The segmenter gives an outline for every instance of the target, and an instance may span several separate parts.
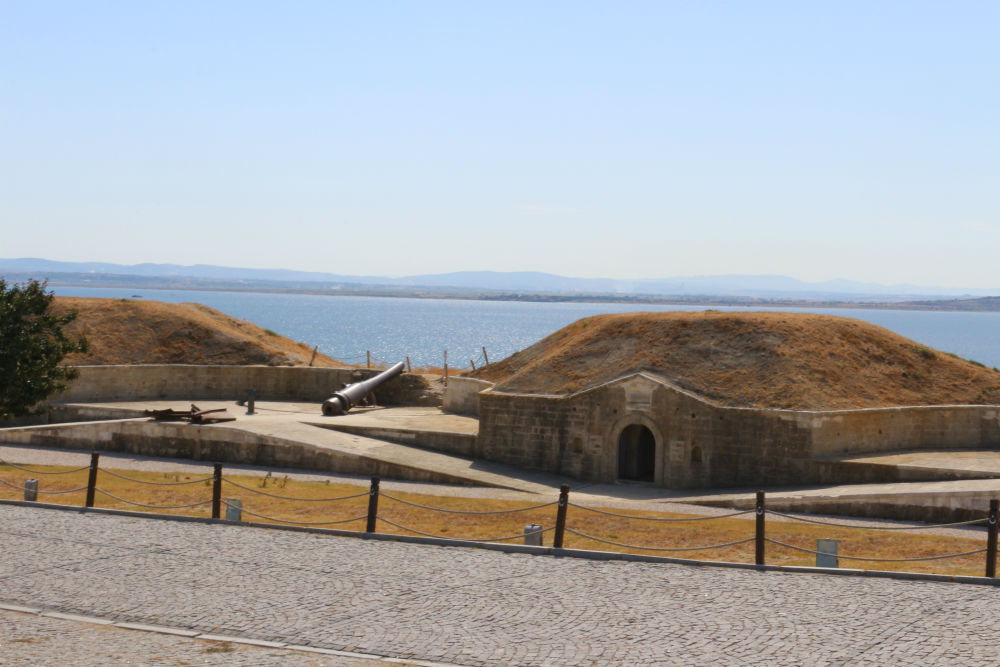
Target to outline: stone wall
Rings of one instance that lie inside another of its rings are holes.
[[[448,379],[448,384],[445,390],[443,406],[445,410],[462,414],[479,415],[479,393],[494,386],[494,383],[473,378],[453,377]]]
[[[429,468],[420,468],[397,462],[310,445],[297,441],[227,427],[225,424],[207,425],[154,422],[144,419],[91,422],[68,425],[44,425],[4,430],[4,442],[13,444],[74,449],[86,451],[100,450],[152,456],[263,466],[335,471],[339,473],[362,475],[376,475],[393,478],[448,484],[469,484],[467,479]]]
[[[488,459],[595,481],[613,482],[618,476],[618,439],[623,430],[634,423],[647,427],[656,441],[654,484],[671,488],[725,487],[808,484],[861,481],[850,479],[829,479],[831,473],[850,474],[850,469],[833,467],[816,459],[837,455],[916,449],[1000,447],[1000,410],[982,406],[947,406],[825,412],[741,409],[717,406],[662,381],[639,374],[569,396],[510,394],[490,390],[480,394],[480,428],[476,455]]]
[[[53,398],[57,402],[97,402],[125,400],[186,400],[209,399],[234,400],[245,397],[250,389],[257,389],[257,400],[306,401],[320,403],[345,384],[365,379],[377,374],[379,370],[271,366],[176,365],[126,365],[120,366],[78,366],[80,374],[67,391]],[[427,380],[418,374],[404,374],[383,384],[376,392],[378,402],[387,405],[435,405],[437,399],[429,394]]]
[[[501,394],[493,392],[482,393],[478,453],[480,457],[595,481],[614,481],[618,476],[618,437],[626,427],[639,423],[650,430],[656,441],[655,484],[672,488],[717,487],[789,483],[789,477],[801,479],[809,465],[809,431],[797,423],[754,412],[740,413],[713,406],[688,395],[659,386],[638,387],[615,383],[570,397]]]
[[[921,406],[870,410],[800,413],[796,418],[807,422],[813,432],[813,455],[818,456],[831,456],[905,449],[942,449],[992,447],[1000,446],[1000,409],[994,406]]]

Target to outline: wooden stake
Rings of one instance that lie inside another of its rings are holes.
[[[85,506],[89,508],[94,506],[95,498],[96,483],[99,463],[99,452],[93,451],[91,457],[90,470],[89,470],[87,490],[85,501]]]
[[[378,506],[380,479],[378,476],[372,476],[370,485],[369,498],[366,527],[366,532],[370,533],[374,533],[376,529],[376,523]]]
[[[758,565],[763,565],[765,561],[765,493],[762,491],[756,491],[756,497],[755,554],[755,563]]]
[[[998,499],[991,499],[989,509],[986,572],[984,576],[992,578],[996,576],[996,564],[998,533]]]
[[[214,519],[220,519],[221,515],[222,472],[222,464],[217,462],[214,464],[213,477],[212,517]]]
[[[482,351],[484,359],[485,364],[483,365],[488,365],[489,361],[485,347],[482,347]]]
[[[568,501],[569,485],[562,485],[560,488],[560,494],[557,509],[557,514],[553,544],[554,548],[562,548],[563,545],[568,505]]]

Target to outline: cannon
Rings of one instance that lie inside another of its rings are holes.
[[[327,416],[334,416],[346,414],[351,408],[370,394],[380,385],[402,373],[405,366],[403,362],[399,362],[390,368],[366,380],[350,384],[335,393],[322,404],[322,413]]]

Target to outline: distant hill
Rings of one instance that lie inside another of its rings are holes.
[[[307,345],[289,339],[247,322],[233,318],[209,307],[193,303],[176,304],[147,301],[56,297],[54,307],[57,313],[75,309],[79,317],[66,328],[73,335],[83,334],[91,345],[88,353],[71,355],[66,362],[75,365],[192,364],[240,365],[249,364],[299,366],[309,365],[313,350]],[[316,357],[313,366],[340,367],[345,365],[319,353]]]
[[[693,276],[643,280],[568,277],[539,272],[469,271],[396,277],[351,275],[278,269],[237,268],[208,265],[146,264],[126,265],[92,262],[64,262],[34,258],[0,259],[0,276],[40,278],[58,276],[62,284],[105,285],[111,283],[150,288],[161,280],[165,287],[199,286],[203,288],[263,287],[281,289],[293,285],[300,290],[326,290],[362,286],[385,293],[392,293],[393,288],[426,289],[464,294],[476,299],[476,292],[526,294],[642,296],[729,296],[738,298],[901,301],[935,297],[966,298],[997,295],[1000,290],[962,289],[909,285],[884,285],[843,280],[810,283],[783,276],[759,275]]]
[[[567,394],[641,371],[653,374],[714,402],[737,407],[825,410],[947,404],[1000,404],[1000,372],[926,347],[880,327],[854,319],[810,314],[772,313],[667,312],[600,315],[579,320],[516,354],[467,374],[499,384],[496,390],[520,393]]]
[[[905,301],[903,305],[917,309],[961,311],[1000,311],[1000,297],[994,296],[971,299],[958,299],[923,301]]]

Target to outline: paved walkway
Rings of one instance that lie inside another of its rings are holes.
[[[113,665],[187,665],[267,667],[397,667],[417,664],[413,662],[350,656],[340,652],[255,646],[232,641],[195,639],[164,633],[121,628],[99,619],[88,622],[62,617],[58,612],[42,614],[5,610],[0,608],[0,664],[13,666],[50,667],[101,667]]]
[[[478,419],[471,417],[448,414],[432,407],[362,408],[340,417],[323,417],[317,404],[285,402],[257,402],[253,416],[230,401],[198,400],[198,407],[205,410],[226,409],[236,421],[197,427],[205,433],[216,431],[236,433],[238,438],[251,441],[280,442],[292,447],[324,450],[362,462],[372,468],[411,472],[410,478],[452,480],[478,486],[493,486],[535,493],[546,493],[571,479],[542,472],[524,470],[505,464],[461,457],[355,433],[332,430],[331,426],[371,428],[377,426],[390,431],[443,432],[451,436],[470,437],[478,431]],[[92,441],[97,445],[116,436],[141,439],[163,436],[162,425],[145,419],[137,419],[146,410],[171,408],[185,411],[190,405],[183,402],[150,400],[137,402],[75,403],[63,406],[77,411],[78,418],[98,419],[104,422],[71,422],[0,429],[0,442],[30,444],[42,437],[50,444],[60,442],[60,438]],[[123,425],[122,419],[132,420]]]
[[[995,640],[995,620],[1000,614],[1000,596],[994,587],[840,576],[777,573],[706,567],[557,558],[336,537],[223,525],[209,525],[0,505],[5,558],[0,559],[0,597],[6,602],[124,622],[155,624],[199,632],[393,657],[467,665],[966,665],[1000,664],[1000,645]],[[137,647],[128,658],[127,638],[110,664],[157,664]],[[33,642],[30,664],[49,664],[45,641]],[[16,639],[3,624],[5,649]],[[168,664],[180,661],[158,653]]]

